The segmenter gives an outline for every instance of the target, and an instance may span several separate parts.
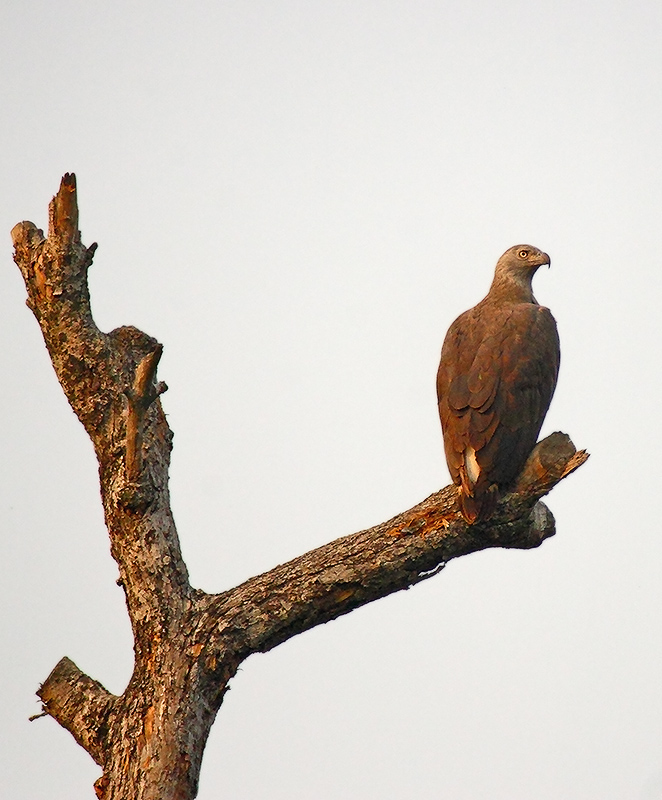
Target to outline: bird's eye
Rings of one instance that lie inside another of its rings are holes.
[[[523,249],[519,251],[518,256],[521,258],[527,258],[529,254],[529,251],[525,249]]]

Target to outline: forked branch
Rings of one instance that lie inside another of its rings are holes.
[[[449,486],[383,524],[331,542],[221,594],[211,595],[191,589],[169,503],[168,472],[172,436],[158,397],[168,388],[155,377],[163,346],[134,327],[122,327],[108,334],[99,331],[91,316],[87,276],[96,245],[84,248],[79,231],[75,176],[66,174],[50,208],[48,238],[30,221],[14,227],[15,259],[27,283],[28,303],[40,325],[59,380],[73,408],[92,439],[99,462],[101,489],[112,554],[117,563],[134,634],[135,666],[131,681],[121,696],[113,696],[64,657],[38,691],[45,711],[66,728],[104,770],[94,787],[99,798],[118,800],[186,800],[195,797],[203,747],[228,684],[241,661],[252,653],[268,650],[297,634],[386,595],[410,587],[437,574],[450,559],[489,547],[534,548],[555,532],[554,519],[540,498],[587,459],[564,434],[556,433],[538,444],[513,490],[501,499],[491,520],[470,527],[458,513],[456,487]]]

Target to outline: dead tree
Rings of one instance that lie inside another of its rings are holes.
[[[65,727],[104,771],[94,786],[98,797],[108,800],[188,800],[196,796],[203,749],[226,690],[240,663],[252,653],[267,651],[295,635],[437,574],[450,559],[490,547],[533,548],[555,533],[554,518],[540,499],[589,456],[576,450],[567,435],[556,432],[538,444],[512,492],[502,498],[490,522],[468,526],[457,512],[455,486],[445,488],[387,522],[329,543],[217,595],[191,587],[169,503],[168,474],[172,437],[159,397],[168,387],[155,379],[162,345],[134,327],[121,327],[107,334],[100,331],[92,318],[87,275],[97,245],[83,246],[79,230],[75,175],[66,174],[50,205],[48,237],[31,222],[21,222],[12,230],[16,260],[28,290],[27,303],[39,323],[60,384],[93,443],[99,465],[101,491],[112,556],[117,563],[134,637],[134,672],[124,693],[114,696],[65,657],[56,666],[38,691],[45,712]]]

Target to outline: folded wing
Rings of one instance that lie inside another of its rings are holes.
[[[437,381],[437,389],[446,456],[452,478],[461,488],[460,500],[465,518],[471,522],[488,515],[493,508],[497,492],[505,488],[517,477],[535,444],[556,385],[559,365],[559,343],[555,320],[547,308],[531,303],[519,303],[499,305],[484,302],[459,317],[450,328],[443,346]]]

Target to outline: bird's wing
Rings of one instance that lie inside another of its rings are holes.
[[[518,474],[535,443],[556,384],[559,362],[559,344],[555,321],[547,308],[529,303],[500,306],[480,304],[459,317],[451,327],[444,343],[438,375],[437,388],[447,461],[454,482],[465,484],[462,473],[467,467],[467,453],[476,454],[471,483],[507,485]]]

